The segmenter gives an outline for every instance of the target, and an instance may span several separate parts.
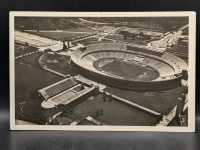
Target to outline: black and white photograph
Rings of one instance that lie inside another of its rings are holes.
[[[104,131],[159,131],[182,132],[193,132],[195,128],[195,51],[196,17],[194,12],[10,12],[10,107],[10,128],[13,130],[71,130]]]

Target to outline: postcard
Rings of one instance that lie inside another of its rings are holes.
[[[195,132],[195,70],[196,42],[196,16],[195,12],[184,11],[166,12],[52,12],[16,11],[10,13],[10,128],[12,130],[60,130],[83,131],[154,131],[177,132]]]

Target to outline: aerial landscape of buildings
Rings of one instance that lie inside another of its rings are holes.
[[[187,85],[188,75],[188,17],[15,17],[14,47],[15,57],[15,112],[16,124],[64,125],[111,125],[134,126],[188,126],[188,89]]]

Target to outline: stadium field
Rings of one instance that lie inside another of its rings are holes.
[[[124,61],[126,60],[120,59],[112,59],[110,63],[106,63],[106,64],[100,67],[99,64],[102,64],[102,61],[106,60],[104,59],[99,59],[98,61],[94,62],[94,65],[96,65],[97,69],[106,73],[109,74],[117,75],[118,76],[128,80],[141,81],[150,81],[159,77],[159,75],[158,71],[148,66],[144,66],[144,65],[135,61],[131,61],[131,63],[127,62]]]

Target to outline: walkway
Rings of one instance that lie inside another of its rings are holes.
[[[47,71],[62,77],[66,78],[70,76],[71,75],[66,75],[58,72],[49,68],[46,66],[41,66],[42,68],[43,69]]]
[[[112,95],[110,93],[106,92],[108,94],[112,96],[110,97],[112,97],[117,100],[124,103],[129,105],[137,109],[139,109],[146,112],[155,116],[160,116],[163,115],[159,112],[157,112],[155,111],[140,105],[126,99],[119,97],[115,95]]]
[[[17,56],[16,55],[15,60],[21,58],[35,54],[41,52],[39,51],[33,51],[35,52],[31,52],[23,54],[19,56]]]

